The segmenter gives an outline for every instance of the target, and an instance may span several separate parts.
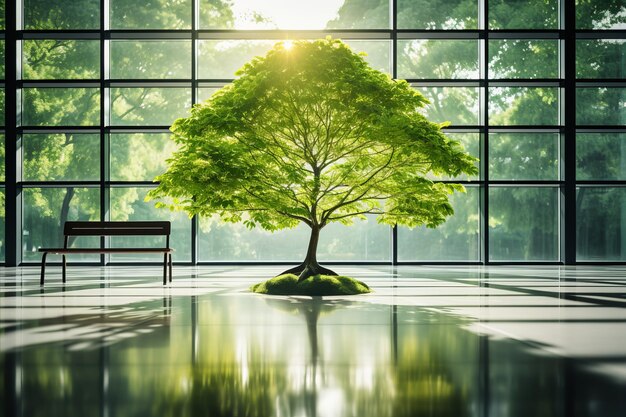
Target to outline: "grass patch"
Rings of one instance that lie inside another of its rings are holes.
[[[351,295],[362,294],[371,292],[371,290],[365,283],[349,277],[341,276],[316,275],[308,278],[298,284],[298,277],[293,274],[285,274],[270,279],[262,283],[256,284],[250,287],[251,292],[273,295],[297,295],[320,296],[343,295]]]

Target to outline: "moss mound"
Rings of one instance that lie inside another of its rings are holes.
[[[261,283],[253,285],[250,289],[252,292],[264,294],[277,295],[296,295],[319,296],[344,295],[351,295],[362,294],[371,292],[371,290],[365,283],[349,277],[343,276],[316,275],[308,278],[298,284],[298,277],[293,274],[285,274],[270,279]]]

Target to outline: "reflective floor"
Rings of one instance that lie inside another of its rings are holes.
[[[269,297],[247,293],[247,286],[281,271],[281,267],[175,267],[173,285],[162,287],[160,267],[69,267],[67,285],[60,284],[60,271],[51,266],[44,290],[38,286],[38,267],[0,268],[0,416],[41,416],[376,416],[525,416],[625,416],[626,404],[626,267],[336,267],[337,272],[358,277],[373,286],[374,294],[350,297]]]

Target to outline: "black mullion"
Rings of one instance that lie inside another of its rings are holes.
[[[398,9],[397,8],[397,0],[392,0],[392,10],[391,12],[392,30],[391,34],[392,48],[391,54],[392,58],[392,78],[397,80],[397,63],[398,47],[397,43],[398,39],[397,16]],[[391,230],[391,259],[392,265],[398,265],[398,227],[396,223]]]
[[[170,126],[166,125],[162,126],[150,125],[120,125],[116,126],[105,126],[105,133],[170,133]]]
[[[392,29],[347,29],[307,29],[303,30],[277,29],[272,29],[268,30],[264,29],[249,30],[233,29],[198,29],[195,31],[199,34],[201,39],[256,39],[263,38],[273,40],[283,40],[287,37],[291,38],[298,37],[304,39],[318,39],[327,35],[340,34],[353,34],[358,36],[350,37],[346,37],[346,39],[357,39],[359,34],[383,34],[387,35],[387,39],[391,39]],[[215,36],[201,36],[202,35],[217,35]],[[181,33],[186,31],[177,31]],[[384,38],[381,36],[375,38]],[[233,36],[225,36],[223,35],[232,35]],[[436,32],[435,30],[430,32]]]
[[[17,1],[5,1],[5,23],[6,27],[5,38],[5,146],[6,153],[5,164],[5,238],[6,245],[5,266],[17,266],[21,261],[21,212],[19,199],[21,194],[17,175],[18,165],[17,108],[17,35],[16,21]]]
[[[577,86],[582,87],[622,87],[626,86],[626,80],[623,78],[597,78],[593,79],[587,78],[577,78]]]
[[[576,182],[577,186],[605,186],[618,187],[622,187],[626,186],[626,180],[578,180]]]
[[[541,40],[545,40],[558,39],[560,35],[560,31],[557,29],[493,29],[489,31],[489,39],[501,39],[503,40],[512,39]]]
[[[154,187],[155,183],[152,181],[115,181],[107,180],[105,183],[107,187],[121,187],[129,185],[143,187]]]
[[[192,79],[110,79],[106,81],[106,87],[124,87],[128,88],[133,87],[141,88],[145,87],[162,88],[182,88],[189,87],[192,83]]]
[[[18,39],[90,39],[99,39],[100,30],[88,29],[59,29],[55,30],[52,29],[48,30],[21,30],[18,34]]]
[[[576,258],[576,123],[576,66],[575,59],[576,47],[575,0],[562,0],[561,4],[563,20],[561,27],[564,29],[563,62],[564,89],[563,94],[564,99],[561,104],[563,111],[564,123],[563,146],[564,153],[562,159],[563,163],[564,185],[562,189],[563,203],[563,214],[561,235],[562,259],[566,264],[576,264]]]
[[[466,30],[454,30],[438,29],[416,30],[408,29],[410,30],[403,29],[405,30],[395,30],[396,36],[400,39],[404,40],[421,39],[457,40],[464,40],[479,39],[481,32],[482,31],[474,29]]]
[[[626,126],[622,125],[580,125],[576,130],[576,132],[581,133],[609,133],[607,132],[616,133],[626,133]]]
[[[480,195],[481,213],[480,233],[482,237],[482,241],[480,259],[483,264],[489,264],[489,258],[490,247],[489,236],[489,154],[488,150],[489,144],[489,73],[489,27],[488,18],[489,0],[483,0],[481,39],[483,39],[483,49],[482,63],[484,80],[483,91],[483,103],[481,103],[482,119],[484,130],[482,134],[481,149],[480,157],[481,161],[480,167],[481,169],[480,178],[483,182],[479,195]]]
[[[164,29],[160,30],[156,29],[147,30],[137,29],[114,29],[106,31],[111,39],[136,40],[150,40],[154,39],[159,40],[177,40],[190,39],[192,35],[192,30],[168,29]]]
[[[448,79],[426,78],[406,78],[403,79],[413,86],[422,87],[431,87],[429,86],[438,87],[480,87],[484,85],[483,81],[479,79]]]
[[[15,83],[17,88],[96,88],[100,87],[100,81],[96,79],[84,80],[59,80],[52,79],[48,80],[19,80]]]
[[[532,79],[528,78],[499,78],[490,80],[490,85],[498,87],[525,87],[529,88],[538,87],[563,87],[563,81],[552,78],[536,78]],[[485,86],[485,81],[480,79],[459,79],[415,78],[407,78],[406,81],[414,86],[426,87],[430,86],[447,87],[481,87]],[[619,87],[626,83],[623,79],[609,79],[607,83],[613,83],[614,86]],[[485,42],[489,41],[485,38]]]
[[[576,39],[626,39],[626,30],[622,29],[586,29],[575,31],[576,37]],[[565,0],[568,4],[567,7],[572,7],[573,5],[569,1]],[[575,30],[575,23],[573,23],[574,29]],[[575,10],[571,8],[572,12]]]
[[[52,188],[59,187],[72,187],[77,186],[81,187],[94,188],[101,185],[101,181],[57,181],[50,180],[46,181],[23,181],[19,183],[21,186],[26,187]]]
[[[199,0],[192,0],[192,20],[191,41],[192,45],[191,52],[191,78],[192,82],[191,87],[192,88],[191,97],[192,107],[197,101],[197,91],[198,87],[197,76],[197,67],[196,69],[197,62],[196,58],[197,52],[198,27],[199,11]],[[191,252],[191,262],[194,266],[197,264],[198,238],[197,234],[198,224],[198,216],[194,215],[191,220],[191,244],[190,248]]]
[[[106,53],[106,33],[105,29],[107,12],[106,8],[109,3],[104,0],[100,0],[100,29],[99,33],[100,47],[100,77],[99,81],[100,93],[100,123],[99,127],[100,133],[100,179],[99,183],[100,197],[100,220],[105,221],[109,220],[109,195],[106,183],[108,179],[109,167],[109,135],[105,132],[107,111],[106,106],[107,102],[106,97],[106,91],[107,87],[105,83],[107,62],[106,61],[107,54]],[[101,247],[106,247],[107,243],[107,238],[103,236],[99,239]],[[106,254],[100,254],[100,265],[106,265]]]
[[[484,28],[474,29],[399,29],[397,33],[404,34],[417,34],[426,37],[430,34],[437,34],[444,35],[448,33],[453,34],[476,33],[480,34],[483,31],[488,29],[488,1],[485,0],[484,19]],[[499,37],[499,35],[509,37],[509,34],[514,36],[516,34],[526,34],[535,36],[557,36],[559,30],[555,29],[489,29],[491,36]],[[366,30],[352,30],[355,31],[368,31]]]
[[[31,133],[98,133],[99,131],[98,126],[18,126],[16,130],[18,134]]]
[[[506,186],[515,185],[521,187],[527,187],[531,186],[535,187],[539,186],[552,187],[556,187],[564,184],[564,181],[554,180],[493,180],[489,181],[489,186]]]

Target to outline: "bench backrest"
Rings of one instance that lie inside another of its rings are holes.
[[[67,221],[64,226],[65,247],[67,247],[69,236],[166,236],[166,247],[169,247],[169,238],[171,231],[171,222],[167,221],[107,221],[103,222],[97,221]]]

